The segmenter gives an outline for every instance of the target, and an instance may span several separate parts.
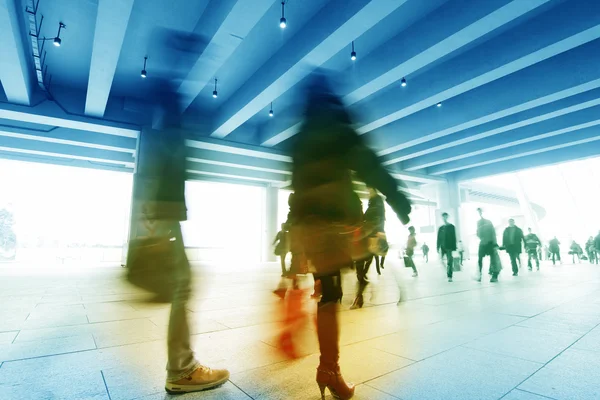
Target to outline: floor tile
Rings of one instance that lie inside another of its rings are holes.
[[[467,347],[481,350],[493,353],[501,354],[536,362],[543,363],[547,362],[578,340],[582,335],[560,332],[554,332],[546,330],[528,328],[517,326],[513,326],[508,328],[475,340],[465,345]]]
[[[514,390],[513,390],[504,397],[503,396],[502,400],[548,400],[548,399],[552,400],[552,399],[548,397],[535,394],[521,390],[517,389],[516,389]]]
[[[0,345],[11,344],[18,334],[20,332],[16,331],[12,331],[14,332],[1,332],[0,335]]]
[[[6,361],[15,360],[38,357],[93,349],[97,348],[91,335],[82,335],[73,337],[54,339],[41,340],[32,342],[22,342],[4,345],[0,345],[0,361]]]
[[[435,356],[421,362],[416,363],[368,382],[367,384],[383,392],[392,394],[401,399],[438,400],[478,400],[497,399],[509,391],[542,366],[541,364],[499,355],[495,355],[466,348],[460,347]]]
[[[598,371],[600,371],[600,354],[596,352],[592,352],[576,349],[568,349],[519,386],[518,388],[534,393],[550,397],[559,400],[581,400],[596,399],[600,398],[600,385],[598,385]]]

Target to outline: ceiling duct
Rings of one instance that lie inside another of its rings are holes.
[[[39,35],[43,22],[43,16],[41,17],[39,26],[37,20],[37,13],[39,5],[39,0],[36,3],[35,0],[27,0],[26,14],[28,14],[29,28],[29,32],[28,32],[32,47],[32,53],[38,84],[43,91],[48,92],[47,86],[45,82],[45,79],[47,71],[47,65],[45,64],[46,54],[44,48],[45,40],[41,40],[42,44],[40,48],[40,40]]]

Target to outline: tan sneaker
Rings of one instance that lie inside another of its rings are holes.
[[[212,389],[221,385],[228,381],[229,377],[229,372],[226,370],[214,370],[205,366],[201,366],[187,377],[174,382],[166,382],[165,391],[170,394],[178,394],[194,392]]]

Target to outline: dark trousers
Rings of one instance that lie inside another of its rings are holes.
[[[513,274],[518,274],[519,268],[519,267],[517,263],[518,258],[519,260],[520,254],[516,252],[510,252],[508,253],[510,258]]]
[[[359,260],[354,262],[354,266],[355,266],[358,284],[357,296],[361,296],[368,283],[367,276],[370,264],[370,259]]]
[[[490,256],[490,272],[491,270],[491,256],[494,249],[495,244],[493,243],[481,243],[480,241],[478,252],[478,263],[480,275],[482,272],[483,262],[483,258],[486,256]],[[494,274],[492,275],[496,277],[497,277],[498,273]]]
[[[551,256],[553,264],[554,266],[556,260],[561,261],[560,254],[560,252],[558,251],[552,251],[551,254]]]
[[[452,279],[453,275],[453,261],[452,250],[447,250],[441,249],[441,253],[442,261],[445,256],[447,260],[447,277]]]
[[[428,252],[426,252],[423,254],[425,259],[426,263],[428,263]]]
[[[331,303],[335,303],[341,300],[343,293],[341,283],[341,275],[339,271],[335,272],[324,275],[315,274],[314,279],[321,281],[321,288],[322,294],[320,304]]]
[[[381,268],[385,267],[384,266],[385,256],[381,256],[373,255],[367,261],[366,269],[368,273],[368,271],[372,263],[373,259],[375,260],[376,268],[378,274],[381,275],[380,267]]]
[[[537,269],[539,269],[539,265],[540,265],[538,256],[538,252],[534,250],[535,251],[528,251],[528,269],[531,270],[532,270],[532,259],[535,260]]]
[[[286,259],[287,253],[284,253],[280,255],[280,259],[281,265],[282,275],[284,275],[287,273],[286,264]]]

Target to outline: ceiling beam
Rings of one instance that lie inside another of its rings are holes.
[[[86,115],[97,117],[103,117],[105,112],[112,84],[133,6],[135,0],[100,0],[98,5],[93,46],[86,99],[85,110]]]
[[[600,141],[594,141],[594,142],[575,145],[567,148],[562,148],[519,158],[498,162],[481,167],[459,171],[451,174],[459,181],[465,181],[470,180],[524,170],[566,162],[589,158],[594,158],[600,156]]]
[[[600,140],[600,119],[585,125],[590,127],[581,129],[569,128],[567,134],[554,135],[555,132],[550,132],[546,138],[538,140],[525,142],[515,146],[502,148],[470,157],[462,160],[452,162],[435,167],[427,171],[429,172],[438,175],[482,166],[532,155],[570,147],[593,142]]]
[[[237,94],[233,96],[222,106],[211,136],[219,138],[225,137],[261,110],[272,101],[291,88],[312,72],[313,69],[323,64],[335,54],[395,10],[402,6],[408,0],[371,0],[346,0],[342,6],[336,2],[330,2],[313,17],[310,24],[301,30],[279,51],[272,58],[272,62],[267,63],[242,86]]]
[[[512,123],[508,123],[495,129],[485,129],[481,132],[468,132],[453,135],[454,141],[447,145],[440,145],[433,141],[430,145],[438,151],[423,156],[402,162],[402,169],[410,171],[414,171],[465,158],[475,155],[536,140],[569,132],[597,124],[596,121],[600,111],[600,97],[596,97],[596,99],[548,113],[529,118],[525,118]]]
[[[69,158],[79,160],[93,161],[105,163],[122,165],[128,167],[133,167],[134,163],[133,155],[126,153],[80,147],[54,143],[47,143],[10,137],[0,136],[0,150],[25,154],[48,156],[63,158]]]
[[[519,0],[491,0],[483,2],[469,0],[450,2],[436,10],[432,15],[428,15],[422,23],[418,23],[370,54],[361,64],[361,70],[367,73],[358,77],[343,100],[346,105],[354,104],[440,59],[474,42],[493,31],[535,9],[549,2],[551,0],[537,0],[524,2]]]
[[[23,162],[38,163],[54,165],[101,170],[106,170],[118,172],[133,173],[133,167],[128,167],[121,165],[85,160],[81,160],[77,159],[51,156],[51,155],[32,154],[22,153],[11,151],[4,151],[0,150],[0,159],[14,160]]]
[[[429,162],[433,153],[462,144],[462,140],[468,138],[475,133],[498,128],[511,124],[515,121],[528,121],[532,123],[539,121],[534,118],[541,114],[551,118],[561,114],[561,110],[568,109],[574,105],[580,104],[584,105],[590,100],[597,98],[600,94],[600,79],[596,79],[589,82],[566,89],[497,111],[493,112],[504,103],[499,101],[498,96],[477,96],[476,103],[478,107],[470,107],[470,113],[453,113],[444,120],[444,126],[451,126],[442,130],[438,125],[434,126],[430,135],[437,139],[399,150],[384,157],[384,165],[390,165],[409,160],[422,157]],[[511,104],[518,103],[520,97],[527,93],[529,98],[537,96],[530,89],[521,91],[509,91]],[[410,126],[415,125],[418,121],[412,121],[398,128],[404,131],[410,131]],[[568,80],[573,76],[584,76],[577,74],[567,74],[564,78]],[[453,125],[458,121],[466,119],[467,121]],[[464,104],[468,103],[471,99],[463,99]],[[559,79],[556,84],[561,85],[563,79]],[[430,136],[421,129],[420,132],[426,136]],[[468,120],[474,116],[480,117]],[[543,85],[546,87],[555,85]]]
[[[595,12],[591,12],[590,8],[600,10],[600,5],[590,1],[588,9],[577,2],[566,2],[535,18],[534,18],[439,66],[432,69],[426,74],[414,79],[410,87],[417,87],[417,90],[407,90],[399,99],[396,91],[389,91],[371,101],[369,109],[374,109],[369,122],[358,128],[359,133],[367,133],[383,127],[377,134],[400,138],[397,131],[387,125],[452,98],[473,90],[505,77],[560,54],[600,38],[600,26]],[[380,154],[384,155],[431,140],[431,137],[409,133],[402,138],[403,143],[393,146]],[[484,58],[486,63],[480,63]],[[571,17],[564,18],[565,14]]]
[[[135,154],[136,143],[136,139],[107,135],[64,128],[53,128],[48,131],[41,131],[0,125],[0,136],[29,140],[48,143],[52,143],[114,151]]]
[[[33,107],[28,107],[10,104],[0,103],[0,119],[4,119],[65,128],[95,132],[109,135],[113,135],[133,138],[137,138],[140,131],[139,127],[133,125],[108,121],[68,114],[55,103],[49,101],[45,101]]]
[[[200,26],[209,24],[214,14],[219,14],[223,11],[216,8],[228,8],[229,12],[212,37],[210,41],[180,86],[178,92],[181,96],[181,105],[184,112],[207,85],[212,85],[216,74],[220,67],[225,63],[267,11],[274,5],[273,0],[258,0],[248,1],[220,0],[211,2],[207,11],[199,22]]]
[[[257,180],[267,182],[280,183],[289,180],[289,175],[280,173],[261,171],[248,169],[243,166],[232,166],[216,165],[212,163],[199,162],[198,160],[191,160],[187,159],[187,168],[188,172],[209,175],[225,177],[237,177],[242,179]]]
[[[17,104],[30,105],[34,85],[30,68],[28,47],[23,40],[23,34],[24,30],[19,22],[23,17],[21,7],[21,1],[13,0],[0,0],[0,26],[3,32],[0,38],[0,80],[7,98],[9,102]]]

